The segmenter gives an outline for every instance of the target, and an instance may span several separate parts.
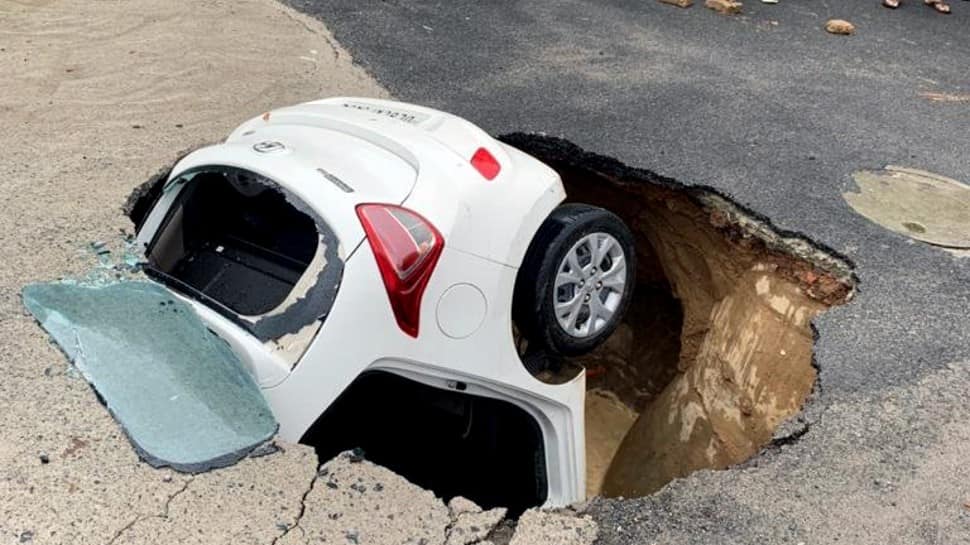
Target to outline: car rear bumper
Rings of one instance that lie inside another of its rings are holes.
[[[384,370],[441,389],[455,389],[459,382],[466,393],[506,401],[526,410],[542,429],[548,485],[547,506],[559,506],[585,498],[585,427],[584,423],[585,373],[581,373],[565,384],[546,384],[533,377],[523,365],[514,347],[511,318],[511,296],[517,269],[446,247],[422,301],[420,334],[416,340],[399,330],[382,288],[376,264],[368,246],[363,244],[346,263],[345,278],[330,315],[306,354],[290,375],[277,385],[263,390],[280,424],[280,435],[286,440],[297,441],[356,378],[368,370]],[[480,326],[464,338],[449,337],[447,324],[441,323],[440,304],[446,293],[457,284],[475,285],[488,298]]]

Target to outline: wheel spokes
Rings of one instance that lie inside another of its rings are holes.
[[[614,257],[611,268],[605,272],[600,277],[600,281],[604,287],[607,287],[614,291],[621,292],[625,286],[626,274],[626,266],[625,261],[622,256]]]
[[[588,308],[588,314],[582,330],[584,335],[587,335],[596,330],[596,323],[598,316],[599,318],[598,308],[595,302],[598,298],[592,297],[588,302],[587,306]]]
[[[580,239],[567,252],[560,263],[553,282],[553,312],[562,329],[572,336],[582,338],[591,336],[605,328],[616,318],[615,313],[625,290],[627,267],[623,248],[617,239],[607,233],[593,232]]]
[[[595,319],[601,319],[605,322],[609,321],[613,315],[614,311],[604,305],[598,294],[590,299],[590,321],[595,329]]]
[[[573,248],[569,253],[567,257],[567,262],[569,265],[571,272],[582,277],[586,277],[586,269],[579,263],[578,248]]]
[[[574,329],[579,315],[583,307],[583,296],[577,293],[571,301],[558,303],[555,308],[556,314],[567,330]]]
[[[570,271],[568,272],[560,272],[557,274],[554,286],[556,290],[562,287],[570,285],[578,285],[582,279],[580,275]]]
[[[596,243],[596,247],[593,253],[593,258],[592,262],[601,270],[603,269],[603,262],[608,255],[615,241],[612,237],[606,236],[601,236],[602,240]]]

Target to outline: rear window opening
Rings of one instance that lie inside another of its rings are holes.
[[[244,316],[261,316],[283,308],[288,298],[323,247],[314,219],[293,206],[282,193],[260,176],[240,169],[222,168],[198,172],[183,178],[185,184],[150,245],[148,258],[151,270],[168,280],[174,280],[183,291],[189,291],[207,301],[216,303],[233,314]]]
[[[521,408],[508,402],[430,386],[386,372],[371,371],[361,375],[327,410],[307,432],[300,442],[313,446],[321,460],[331,459],[342,451],[359,448],[366,459],[395,471],[417,485],[431,490],[446,501],[456,496],[467,497],[484,508],[508,507],[510,516],[519,516],[525,509],[544,503],[547,493],[545,454],[541,430],[534,418]]]

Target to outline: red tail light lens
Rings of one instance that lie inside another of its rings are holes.
[[[436,228],[420,215],[403,207],[386,204],[362,204],[357,206],[356,210],[374,254],[397,322],[402,331],[413,337],[418,337],[421,298],[443,248],[444,242]]]
[[[471,159],[471,164],[482,176],[488,180],[494,179],[499,173],[501,168],[499,163],[489,151],[484,148],[479,148],[473,155]]]

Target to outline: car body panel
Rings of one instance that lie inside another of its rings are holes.
[[[343,285],[333,307],[333,315],[342,318],[327,321],[301,362],[284,381],[263,391],[281,424],[280,435],[285,439],[296,441],[357,376],[369,369],[390,370],[431,385],[448,387],[448,381],[461,381],[469,385],[469,392],[513,402],[534,414],[543,431],[550,486],[548,502],[558,505],[571,502],[584,495],[585,455],[583,448],[584,426],[585,375],[581,373],[569,383],[553,385],[539,381],[526,370],[518,356],[512,339],[511,298],[495,295],[510,294],[515,281],[516,269],[459,251],[445,249],[422,301],[420,334],[417,340],[406,335],[397,327],[386,297],[374,297],[374,281],[379,282],[379,271],[367,245],[362,245],[353,259],[348,261]],[[489,296],[487,314],[481,327],[469,337],[458,340],[448,337],[435,323],[435,308],[441,297],[457,278],[477,286]],[[361,342],[346,342],[357,337]]]
[[[552,169],[531,157],[494,139],[471,123],[455,116],[415,105],[373,99],[333,98],[275,110],[246,122],[233,132],[228,143],[245,137],[260,142],[263,134],[281,136],[275,132],[266,132],[276,125],[313,127],[322,131],[343,133],[386,149],[417,170],[418,178],[410,195],[403,201],[374,195],[375,202],[403,203],[428,218],[447,239],[449,246],[502,263],[517,266],[521,263],[532,235],[551,210],[566,197],[559,176]],[[472,167],[470,160],[476,150],[485,147],[503,167],[494,179],[488,181]],[[292,137],[278,138],[286,145],[301,138],[296,133]],[[308,200],[311,205],[328,206],[322,202]],[[322,158],[317,166],[328,167]]]

